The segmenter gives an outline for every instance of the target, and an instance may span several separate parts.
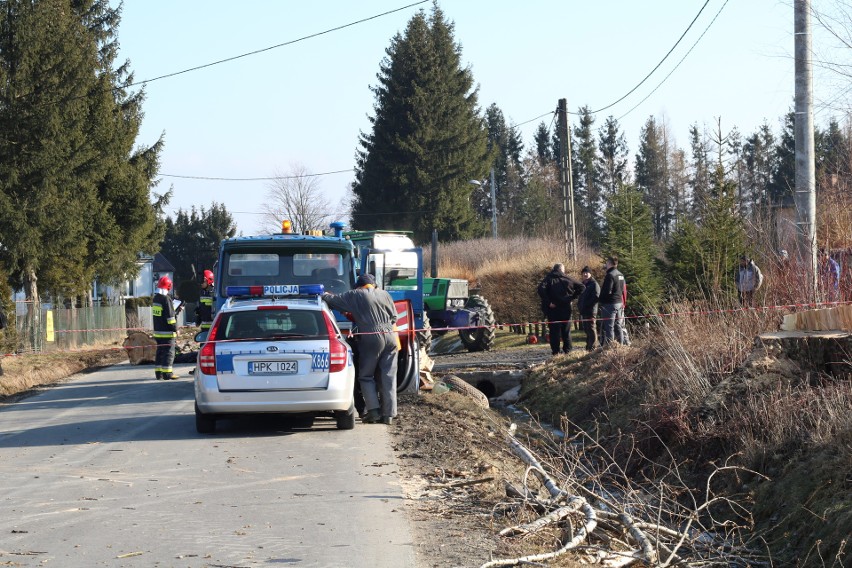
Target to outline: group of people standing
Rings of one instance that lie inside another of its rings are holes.
[[[841,301],[841,289],[840,285],[842,272],[840,263],[824,249],[819,249],[817,273],[818,296],[822,301],[831,302]],[[764,276],[754,260],[745,255],[741,255],[739,263],[739,267],[735,274],[735,283],[741,304],[745,308],[754,308],[755,293],[760,289],[764,282]],[[778,269],[776,273],[780,277],[782,286],[797,285],[797,280],[802,273],[802,261],[792,261],[787,251],[783,249],[778,253]]]
[[[629,344],[625,322],[624,309],[627,299],[627,289],[624,276],[618,269],[618,258],[613,256],[606,259],[604,280],[600,286],[594,278],[591,269],[586,265],[581,271],[582,282],[567,275],[563,264],[557,263],[539,284],[537,291],[540,298],[543,313],[548,322],[549,340],[552,354],[567,353],[572,349],[571,331],[572,323],[572,303],[576,298],[580,317],[581,327],[586,335],[586,351],[593,351],[599,340],[602,347],[612,342],[623,344]]]

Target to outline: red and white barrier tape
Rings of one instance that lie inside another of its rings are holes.
[[[852,301],[799,303],[780,305],[710,310],[699,310],[679,312],[663,312],[655,314],[625,316],[625,319],[645,319],[688,316],[739,313],[764,312],[771,310],[812,308],[819,307],[833,307],[852,304]],[[461,327],[438,327],[428,328],[432,331],[452,331],[510,327],[522,327],[532,325],[543,325],[561,323],[569,324],[600,320],[603,318],[598,317],[594,318],[584,318],[550,321],[530,321],[522,323],[503,323],[499,324]],[[146,328],[105,328],[101,329],[58,330],[54,333],[64,333],[106,331],[150,331]],[[216,340],[212,343],[230,343],[255,340],[269,340],[268,336],[260,338],[246,338],[222,340]],[[122,350],[126,351],[139,348],[154,347],[150,346],[126,346],[111,348],[100,348],[100,350]],[[348,336],[373,335],[381,334],[387,332],[348,332]],[[99,349],[80,349],[76,350],[68,349],[61,352],[79,352]],[[22,356],[28,354],[3,354],[4,357]],[[413,329],[414,333],[425,329]]]

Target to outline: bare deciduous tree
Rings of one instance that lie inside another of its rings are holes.
[[[260,230],[267,233],[281,233],[281,222],[286,219],[291,221],[294,233],[310,230],[323,230],[328,228],[330,222],[348,217],[344,203],[333,204],[323,192],[317,178],[302,164],[291,164],[287,172],[276,172],[274,180],[267,187],[266,202],[263,206],[264,212]]]

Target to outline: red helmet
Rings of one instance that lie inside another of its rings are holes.
[[[166,290],[171,290],[172,286],[172,280],[167,276],[163,276],[158,280],[157,287]]]
[[[212,271],[210,270],[204,270],[203,275],[204,283],[205,281],[208,285],[212,285],[214,281],[214,275]]]

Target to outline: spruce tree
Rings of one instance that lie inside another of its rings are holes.
[[[638,187],[651,209],[655,237],[660,240],[666,235],[670,222],[669,213],[669,190],[667,176],[667,159],[663,127],[657,124],[656,120],[653,116],[648,118],[641,132],[639,151],[636,156],[635,179]]]
[[[503,113],[495,103],[486,108],[485,120],[488,137],[488,149],[493,158],[493,167],[495,172],[496,198],[498,222],[505,227],[501,234],[510,233],[520,233],[520,227],[515,226],[518,219],[518,208],[524,198],[523,167],[521,163],[521,155],[523,151],[523,144],[517,129],[507,124]],[[475,189],[473,203],[483,218],[491,219],[491,209],[490,188],[487,184]]]
[[[780,204],[786,200],[792,200],[795,187],[795,117],[793,112],[789,112],[785,117],[783,130],[775,148],[775,158],[770,182],[768,188],[770,200],[773,204]]]
[[[483,119],[478,115],[477,94],[470,69],[461,67],[461,49],[453,37],[454,27],[435,5],[429,17],[421,10],[410,20],[404,33],[395,35],[380,68],[379,83],[373,90],[376,99],[371,132],[361,134],[356,160],[356,180],[353,186],[353,224],[356,229],[382,228],[412,230],[416,240],[423,242],[429,238],[434,228],[443,239],[452,240],[484,235],[486,226],[471,206],[470,197],[474,187],[469,180],[485,178],[490,165]]]
[[[192,207],[189,212],[179,208],[174,219],[168,216],[165,220],[165,233],[161,251],[175,266],[176,287],[182,281],[197,280],[205,269],[212,269],[218,257],[218,248],[221,241],[236,235],[236,227],[233,218],[224,205],[213,202],[209,209],[203,206],[199,209]]]
[[[574,160],[573,169],[574,194],[578,207],[577,222],[588,241],[594,243],[599,242],[602,222],[601,214],[600,191],[597,172],[598,153],[597,142],[593,130],[594,118],[589,107],[585,106],[578,109],[579,125],[573,129],[572,138],[575,145],[575,150],[572,155]]]
[[[738,265],[738,257],[746,251],[745,234],[742,221],[738,213],[736,198],[737,191],[736,184],[726,179],[722,163],[718,162],[712,176],[712,186],[700,212],[701,224],[686,219],[676,230],[666,251],[672,283],[684,294],[693,298],[705,298],[716,297],[720,292],[733,290],[734,275]]]
[[[708,153],[707,146],[704,135],[699,129],[697,125],[693,125],[689,130],[691,151],[692,155],[692,165],[691,188],[693,209],[692,210],[692,218],[697,219],[704,205],[704,203],[710,190],[710,175]]]
[[[617,193],[622,185],[629,181],[628,158],[628,148],[625,136],[621,130],[618,121],[613,116],[609,116],[598,132],[598,147],[599,151],[597,167],[597,178],[600,184],[602,195],[602,199],[605,203]]]
[[[606,225],[602,253],[605,258],[614,255],[619,257],[619,269],[624,275],[628,285],[628,312],[636,314],[656,313],[662,299],[662,282],[656,267],[656,248],[654,242],[654,228],[650,209],[643,199],[642,193],[632,186],[624,183],[610,200],[610,205],[605,214]]]
[[[757,214],[768,211],[769,203],[769,186],[774,168],[776,143],[774,133],[765,121],[754,134],[746,138],[743,148],[743,154],[745,171],[744,180],[744,189],[745,199],[752,214]]]
[[[552,151],[552,147],[550,137],[550,133],[544,122],[540,122],[534,135],[534,142],[536,155],[540,162],[541,163],[553,162],[555,158]]]
[[[0,238],[13,281],[22,283],[28,300],[38,301],[38,280],[48,267],[66,275],[66,293],[79,292],[83,280],[92,276],[91,270],[81,262],[86,253],[88,219],[94,198],[91,180],[75,175],[95,157],[87,147],[86,129],[89,116],[87,96],[93,85],[97,56],[96,46],[82,23],[69,8],[67,0],[42,0],[35,2],[7,0],[0,11],[0,130],[0,214],[2,218]]]
[[[87,296],[94,277],[113,283],[134,270],[137,253],[156,248],[159,238],[155,209],[150,202],[150,190],[158,164],[159,142],[150,148],[134,148],[141,120],[142,93],[129,94],[124,87],[133,81],[126,64],[114,69],[117,50],[115,33],[121,14],[105,0],[40,0],[36,2],[9,0],[0,4],[0,132],[0,197],[0,236],[13,281],[23,284],[27,297],[37,301],[39,285],[56,296]]]

